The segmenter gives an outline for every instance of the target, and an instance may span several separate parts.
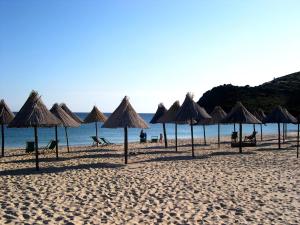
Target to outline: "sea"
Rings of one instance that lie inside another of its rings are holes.
[[[5,127],[5,144],[6,148],[25,148],[26,141],[34,141],[34,132],[33,128],[9,128]],[[69,144],[71,146],[83,146],[92,144],[91,136],[95,136],[95,123],[83,124],[77,128],[68,128]],[[102,128],[102,123],[98,123],[98,136],[103,137],[113,143],[119,144],[124,142],[124,129],[122,128],[112,129]],[[153,136],[158,136],[163,132],[163,128],[162,124],[151,124],[149,123],[154,114],[148,113],[141,113],[140,116],[149,124],[149,128],[144,130],[147,134],[148,141]],[[55,139],[55,128],[38,128],[39,146],[46,146],[51,139]],[[189,125],[178,125],[178,138],[183,139],[191,138],[191,130]],[[139,136],[141,129],[131,128],[128,131],[128,138],[129,142],[135,142],[139,141]],[[268,124],[263,126],[263,134],[277,134],[277,124]],[[211,125],[206,127],[205,125],[206,137],[217,137],[217,125]],[[220,130],[221,136],[230,136],[233,131],[234,127],[233,125],[222,125]],[[63,127],[58,127],[58,138],[61,146],[66,146],[66,142],[65,131]],[[167,135],[168,139],[175,139],[175,124],[166,124]],[[198,126],[194,126],[194,138],[203,138],[203,125]],[[243,136],[248,134],[249,136],[253,131],[253,125],[243,125]],[[296,131],[296,125],[288,124],[288,131]],[[84,119],[88,113],[76,113],[80,118]],[[260,125],[256,125],[256,130],[260,133]],[[105,113],[107,117],[111,114]],[[238,124],[236,128],[238,131]]]

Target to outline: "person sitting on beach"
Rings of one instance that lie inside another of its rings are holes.
[[[143,128],[140,133],[140,138],[143,139],[145,138],[145,134],[143,130]]]
[[[162,133],[160,133],[160,137],[159,142],[162,143],[163,137]]]

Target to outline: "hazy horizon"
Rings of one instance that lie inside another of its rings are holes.
[[[300,38],[299,15],[300,2],[295,0],[281,1],[214,1],[139,1],[135,0],[106,2],[74,0],[71,5],[69,1],[20,1],[1,0],[0,5],[0,60],[1,64],[0,69],[0,98],[4,99],[13,111],[18,111],[32,90],[36,90],[42,97],[43,102],[50,108],[55,102],[65,102],[74,112],[89,112],[95,104],[104,112],[112,112],[118,106],[125,95],[129,96],[131,103],[138,113],[153,113],[161,101],[168,109],[175,100],[183,101],[187,92],[193,92],[196,102],[204,92],[216,86],[226,84],[256,86],[281,76],[300,71]]]

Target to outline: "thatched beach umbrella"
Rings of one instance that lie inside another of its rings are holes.
[[[215,107],[211,113],[212,114],[210,114],[212,118],[211,123],[213,124],[217,124],[218,128],[218,148],[220,148],[220,123],[227,115],[227,113],[219,106],[215,106]]]
[[[176,116],[178,111],[180,107],[180,105],[179,101],[175,101],[171,107],[165,112],[163,116],[162,115],[160,119],[158,119],[159,124],[160,123],[174,123],[175,125],[175,148],[177,152],[178,147],[177,130],[178,121],[177,123],[175,120]],[[186,123],[185,121],[184,123]]]
[[[7,105],[6,104],[4,100],[2,99],[0,102],[0,118],[2,142],[2,157],[4,157],[4,153],[5,139],[4,129],[4,125],[8,124],[14,119],[14,115]]]
[[[125,96],[121,103],[117,108],[110,116],[103,125],[102,127],[107,128],[124,128],[124,148],[125,164],[127,164],[128,160],[128,128],[148,128],[148,126],[146,122],[139,116],[131,105],[127,96]]]
[[[69,109],[65,103],[61,103],[60,106],[65,112],[77,122],[79,123],[83,123],[82,119],[81,119],[74,113]]]
[[[65,103],[63,103],[59,105],[61,106],[60,107],[73,119],[77,122],[81,124],[82,123],[84,122],[74,113],[69,109]],[[68,132],[68,127],[64,127],[65,129],[65,134],[67,142],[67,143],[68,153],[69,151],[69,147]]]
[[[182,105],[178,111],[175,120],[177,122],[184,122],[189,121],[191,127],[191,131],[192,151],[192,157],[194,157],[194,145],[193,130],[193,126],[195,121],[203,121],[212,118],[208,115],[207,115],[199,105],[193,101],[193,97],[191,93],[188,93]]]
[[[261,109],[257,109],[259,110],[256,110],[253,114],[255,117],[261,121],[263,121],[266,117],[266,116],[263,110]],[[263,134],[262,125],[263,125],[261,122],[260,126],[261,136],[261,142],[263,139]]]
[[[87,116],[84,120],[84,123],[95,123],[96,132],[96,136],[98,140],[98,122],[104,122],[108,119],[107,118],[95,105],[92,110]],[[98,141],[97,143],[97,148],[98,146]]]
[[[205,125],[206,125],[210,124],[211,118],[211,117],[203,107],[199,106],[198,108],[199,112],[199,114],[202,118],[203,119],[198,119],[197,121],[197,125],[201,125],[203,126],[203,130],[204,144],[205,145],[207,144],[206,139],[206,132]]]
[[[279,150],[281,148],[280,133],[280,123],[297,123],[297,120],[293,117],[292,117],[288,114],[287,113],[281,106],[278,106],[273,109],[273,111],[262,121],[265,123],[277,123],[278,125],[278,146]]]
[[[160,103],[158,106],[157,110],[150,122],[151,124],[155,124],[160,123],[159,120],[167,111],[167,110],[163,104],[164,103]],[[164,136],[165,148],[168,148],[167,137],[165,124],[163,121],[162,125],[163,123],[163,132]]]
[[[33,91],[32,91],[29,97],[18,113],[16,115],[9,125],[9,127],[23,128],[34,127],[35,145],[36,165],[36,169],[39,170],[38,147],[38,127],[51,127],[56,126],[60,124],[59,120],[49,111],[42,101],[40,96],[39,96],[37,92]]]
[[[297,118],[292,115],[287,109],[288,108],[283,108],[284,111],[291,120],[296,121],[297,121]],[[283,142],[284,142],[287,136],[287,125],[288,124],[284,123],[283,130]],[[297,123],[295,122],[294,122],[292,123]]]
[[[57,117],[60,121],[62,126],[67,127],[78,127],[81,125],[71,117],[56,103],[55,103],[50,110],[51,113]],[[58,136],[57,127],[58,127],[56,124],[55,129],[55,136],[57,145],[56,146],[56,156],[58,160]],[[67,147],[69,153],[69,149],[68,140],[67,142]],[[69,138],[67,137],[66,137],[67,139]]]
[[[237,102],[235,106],[232,108],[231,112],[227,114],[227,115],[222,121],[222,123],[239,123],[239,152],[242,153],[242,124],[259,124],[262,122],[259,120],[244,107],[241,102]]]

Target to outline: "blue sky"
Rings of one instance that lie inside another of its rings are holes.
[[[66,0],[25,0],[0,0],[0,98],[4,98],[14,110],[18,110],[23,104],[32,89],[37,90],[48,107],[57,102],[65,102],[75,111],[88,111],[96,104],[102,111],[111,112],[117,107],[124,96],[128,95],[133,106],[139,112],[154,112],[158,103],[163,102],[167,108],[176,100],[183,102],[186,92],[193,92],[197,101],[204,92],[215,86],[230,83],[237,85],[257,85],[274,78],[300,70],[300,12],[300,1],[254,0],[250,1],[232,0],[193,1],[161,0],[124,0],[120,1]]]

